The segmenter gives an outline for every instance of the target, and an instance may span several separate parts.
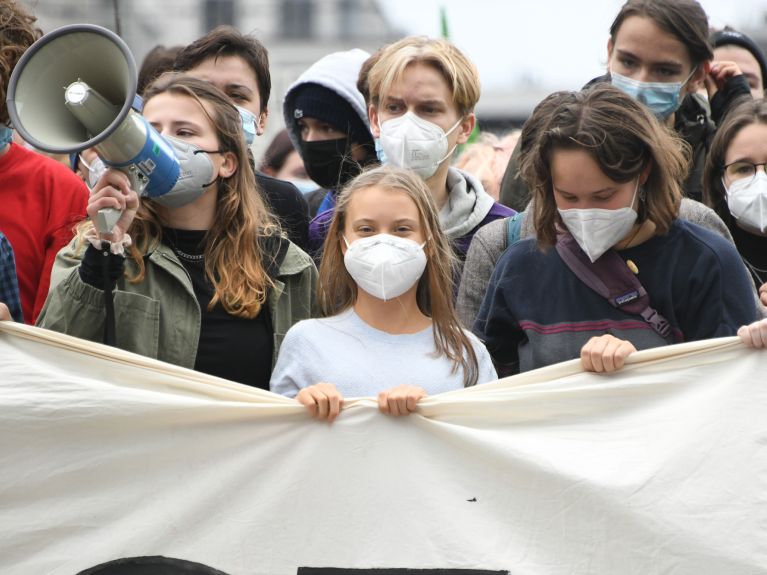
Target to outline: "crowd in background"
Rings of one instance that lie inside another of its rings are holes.
[[[111,161],[104,145],[82,149],[57,160],[30,148],[23,125],[11,125],[9,86],[19,59],[41,35],[33,15],[17,0],[0,0],[0,316],[117,347],[295,398],[317,418],[333,421],[347,397],[376,395],[382,412],[403,416],[416,410],[420,398],[575,358],[589,371],[612,372],[638,349],[738,334],[746,345],[767,347],[767,108],[767,59],[752,39],[733,29],[710,31],[705,11],[696,0],[627,0],[610,26],[605,75],[584,81],[583,90],[554,92],[539,103],[521,130],[502,135],[483,133],[473,110],[481,95],[476,66],[448,40],[409,36],[370,53],[357,49],[329,54],[310,66],[285,92],[281,109],[286,125],[257,160],[249,145],[265,131],[271,87],[268,52],[258,39],[230,27],[218,27],[186,46],[157,47],[145,58],[138,78],[139,112],[179,157],[190,158],[192,180],[151,198]],[[105,210],[118,210],[117,223],[105,230],[96,226]]]

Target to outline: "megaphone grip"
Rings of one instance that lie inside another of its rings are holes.
[[[115,225],[122,215],[122,211],[114,208],[107,208],[99,210],[96,218],[95,225],[100,234],[105,234],[111,233]]]

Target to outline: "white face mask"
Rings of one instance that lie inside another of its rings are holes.
[[[79,158],[80,162],[88,169],[87,184],[90,189],[94,188],[99,179],[107,169],[107,167],[101,158],[98,155],[89,165],[80,153]]]
[[[566,227],[592,262],[594,262],[629,233],[638,216],[637,212],[633,208],[639,184],[638,180],[630,206],[617,209],[602,209],[598,208],[586,209],[559,209],[558,211]]]
[[[386,234],[380,234],[358,239],[349,244],[344,236],[347,248],[344,258],[345,267],[360,289],[379,299],[386,301],[398,297],[410,289],[421,278],[427,262],[424,250],[425,242],[419,245],[415,241]]]
[[[767,175],[761,168],[753,177],[735,181],[728,189],[725,185],[727,197],[727,204],[732,215],[737,219],[739,226],[760,235],[767,235]]]
[[[425,180],[432,176],[437,170],[441,163],[451,155],[455,148],[448,151],[448,136],[462,123],[460,118],[455,125],[446,132],[439,126],[421,118],[410,111],[399,117],[384,121],[380,126],[380,142],[387,162],[398,167],[412,170]]]

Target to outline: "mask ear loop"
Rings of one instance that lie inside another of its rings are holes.
[[[201,149],[193,150],[193,154],[203,153],[210,154],[220,154],[225,152],[225,150],[217,149],[219,150],[212,150],[210,151]],[[212,181],[208,183],[203,185],[202,188],[206,188],[209,187],[218,181],[218,175]]]

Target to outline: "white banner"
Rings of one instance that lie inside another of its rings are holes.
[[[582,373],[576,361],[424,400],[418,414],[402,419],[381,415],[371,399],[352,400],[333,425],[316,422],[291,400],[109,348],[26,326],[4,323],[0,325],[0,572],[4,575],[74,575],[80,573],[213,573],[217,571],[88,570],[122,558],[162,556],[209,566],[229,575],[290,575],[339,571],[298,569],[303,567],[435,569],[432,573],[508,572],[512,574],[767,574],[767,352],[745,349],[734,337],[637,353],[623,371],[609,376]]]

